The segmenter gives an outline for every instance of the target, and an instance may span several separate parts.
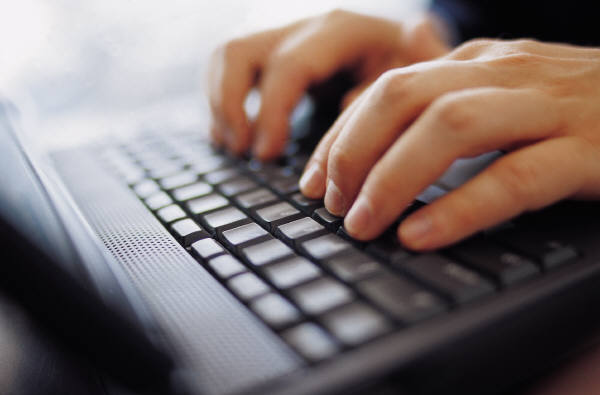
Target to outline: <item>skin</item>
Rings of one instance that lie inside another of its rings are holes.
[[[299,186],[306,197],[324,198],[328,211],[345,217],[345,228],[356,239],[374,239],[392,223],[421,191],[440,177],[455,159],[471,157],[494,150],[503,150],[506,154],[464,185],[409,216],[397,230],[401,243],[415,250],[431,250],[444,246],[527,211],[536,210],[565,198],[599,199],[600,191],[600,49],[530,41],[474,40],[453,49],[448,47],[434,19],[427,17],[413,23],[398,23],[343,11],[333,12],[231,41],[214,52],[210,70],[210,101],[213,118],[211,133],[215,142],[238,154],[250,149],[257,158],[265,160],[279,156],[288,137],[288,121],[291,111],[304,93],[342,69],[352,71],[357,85],[342,102],[343,112],[322,139],[308,163]],[[600,384],[596,371],[600,355],[597,348],[534,390],[535,394],[594,393]],[[243,108],[245,97],[253,86],[261,92],[261,110],[256,120],[248,119]]]
[[[530,41],[472,40],[454,49],[447,47],[431,18],[409,25],[342,11],[334,11],[322,16],[303,20],[291,25],[233,40],[216,51],[212,61],[210,100],[213,116],[212,136],[216,142],[239,154],[250,148],[259,159],[270,159],[281,153],[288,136],[288,119],[296,103],[307,90],[342,69],[353,71],[357,84],[344,101],[347,107],[323,138],[308,163],[300,183],[302,192],[310,198],[324,198],[328,211],[344,217],[348,233],[359,240],[370,240],[380,235],[423,189],[439,178],[455,159],[471,157],[496,149],[507,153],[472,180],[408,217],[397,230],[401,243],[415,250],[430,250],[444,246],[530,210],[538,209],[565,198],[597,199],[600,195],[600,49]],[[243,109],[245,97],[254,85],[261,91],[261,110],[255,122],[248,119]]]

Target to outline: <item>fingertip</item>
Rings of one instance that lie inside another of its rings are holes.
[[[439,240],[436,240],[436,235],[434,229],[434,222],[431,214],[427,213],[422,210],[421,209],[404,220],[399,226],[397,234],[401,243],[412,250],[421,251],[430,250],[439,246]]]
[[[307,168],[300,179],[299,184],[300,189],[303,194],[308,197],[314,199],[318,199],[323,197],[325,193],[325,173],[322,168],[318,163],[311,163]]]

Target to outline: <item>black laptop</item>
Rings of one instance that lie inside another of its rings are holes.
[[[106,378],[108,394],[113,385],[142,393],[241,394],[335,394],[339,393],[466,394],[506,393],[514,390],[593,338],[599,322],[600,282],[600,204],[563,202],[545,210],[520,217],[445,250],[424,254],[413,253],[398,243],[391,230],[372,242],[355,242],[344,232],[342,219],[328,214],[321,201],[307,199],[299,193],[298,179],[309,153],[301,139],[289,146],[285,157],[273,163],[260,163],[250,158],[233,157],[212,147],[203,130],[144,130],[125,141],[114,139],[36,157],[21,140],[14,110],[6,102],[0,109],[0,157],[2,186],[0,208],[2,254],[15,264],[3,264],[2,284],[69,347],[87,357]],[[409,212],[440,196],[496,157],[493,153],[474,162],[463,162],[415,200]]]

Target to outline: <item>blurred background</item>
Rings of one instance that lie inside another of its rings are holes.
[[[243,1],[237,0],[204,1],[190,0],[48,0],[0,0],[0,94],[14,101],[21,109],[23,118],[36,118],[35,134],[38,142],[53,145],[75,144],[105,133],[127,133],[144,125],[156,128],[207,124],[204,90],[208,57],[216,46],[227,39],[260,29],[281,25],[302,17],[319,14],[335,8],[343,8],[398,20],[416,13],[428,6],[428,0],[314,0],[300,1],[254,0]]]

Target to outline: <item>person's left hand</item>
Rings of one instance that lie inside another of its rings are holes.
[[[418,194],[442,175],[455,159],[475,156],[495,149],[509,152],[462,186],[408,217],[399,227],[398,235],[403,244],[416,250],[428,250],[444,246],[526,211],[538,209],[567,197],[587,199],[600,197],[600,50],[526,40],[511,41],[475,40],[462,45],[440,59],[388,71],[345,110],[321,141],[308,163],[301,181],[301,192],[312,198],[325,197],[325,205],[333,214],[346,215],[344,224],[349,234],[360,240],[372,239],[386,229]]]

